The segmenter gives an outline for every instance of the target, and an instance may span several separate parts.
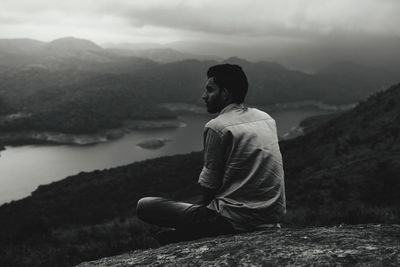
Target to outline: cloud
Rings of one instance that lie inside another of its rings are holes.
[[[316,34],[325,35],[340,32],[371,34],[400,35],[398,12],[400,11],[400,1],[376,0],[338,0],[334,1],[326,0],[309,0],[305,1],[293,0],[280,1],[262,0],[206,1],[190,1],[152,1],[147,6],[140,1],[125,1],[118,7],[113,10],[117,16],[122,16],[138,28],[147,25],[159,27],[166,27],[188,31],[195,31],[215,34],[255,36],[276,35],[289,35]]]
[[[123,26],[132,31],[142,28],[159,28],[160,34],[180,31],[183,36],[188,33],[206,33],[212,35],[232,35],[258,37],[273,36],[302,37],[312,35],[330,35],[338,32],[364,34],[400,35],[399,19],[400,1],[392,0],[298,0],[221,0],[217,1],[211,0],[78,0],[61,1],[57,0],[2,0],[0,6],[0,22],[7,24],[22,24],[31,23],[39,25],[48,23],[64,25],[74,21],[85,24],[95,25],[98,20],[104,17],[111,17],[116,21],[128,23]]]
[[[165,43],[188,40],[205,42],[209,45],[197,45],[197,52],[222,55],[246,55],[254,59],[284,55],[289,51],[295,51],[290,54],[291,60],[300,51],[307,51],[310,56],[316,51],[326,54],[347,56],[355,54],[359,51],[378,54],[382,51],[396,51],[400,36],[400,1],[395,0],[216,0],[52,0],[0,0],[0,38],[16,38],[25,37],[47,41],[66,36],[90,39],[100,44],[107,42],[150,42]],[[388,52],[388,58],[394,53]]]

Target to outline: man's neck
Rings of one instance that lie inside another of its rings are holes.
[[[244,105],[242,104],[235,103],[231,103],[227,105],[218,113],[221,114],[225,113],[233,109],[238,108],[244,108]]]

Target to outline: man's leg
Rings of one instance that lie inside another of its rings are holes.
[[[140,219],[149,223],[161,226],[174,228],[177,230],[173,233],[169,233],[170,242],[175,242],[179,241],[196,239],[202,237],[236,233],[229,221],[214,211],[204,206],[181,202],[174,201],[158,197],[145,197],[138,201],[137,208],[137,214]],[[168,239],[166,236],[162,239]]]

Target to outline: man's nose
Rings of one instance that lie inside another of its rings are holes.
[[[207,94],[205,91],[201,97],[203,100],[206,100],[207,96]]]

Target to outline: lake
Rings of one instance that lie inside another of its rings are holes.
[[[161,129],[143,130],[134,131],[119,139],[104,143],[87,146],[59,145],[34,145],[15,147],[6,147],[5,151],[0,151],[0,204],[26,197],[40,185],[49,183],[83,171],[99,170],[128,164],[136,161],[168,155],[179,154],[202,150],[203,142],[203,132],[204,124],[213,117],[208,115],[185,114],[178,118],[185,123],[187,127]],[[299,124],[301,120],[309,116],[330,113],[316,108],[302,108],[269,113],[276,120],[279,134],[282,135]],[[144,149],[137,145],[138,143],[155,138],[160,138],[169,140],[163,147],[156,149]]]

